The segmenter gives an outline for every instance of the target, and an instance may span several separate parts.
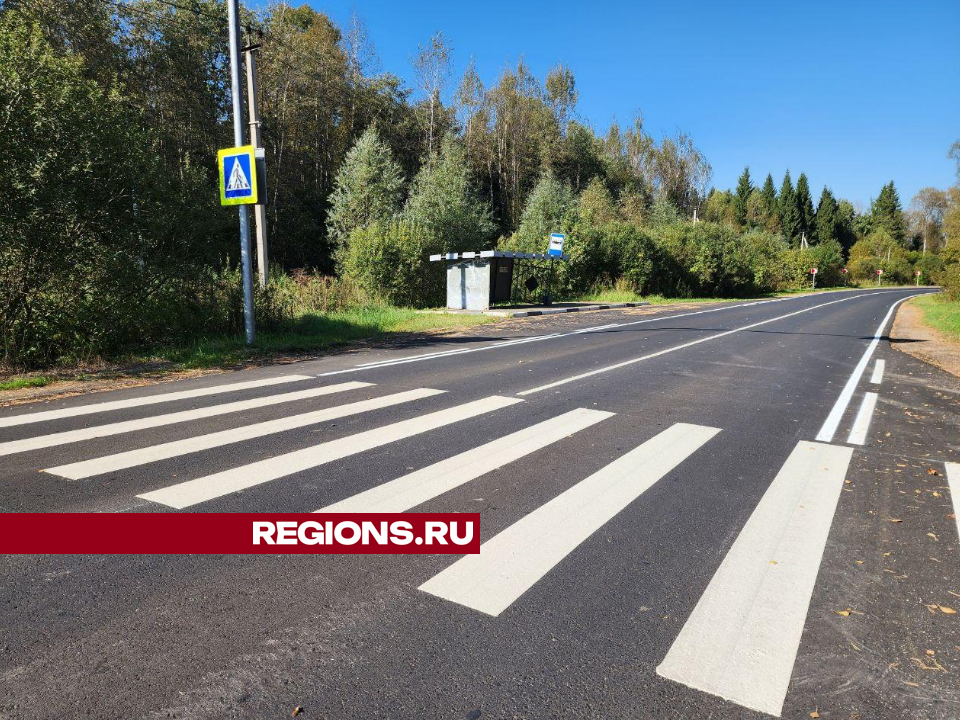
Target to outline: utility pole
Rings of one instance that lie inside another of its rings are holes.
[[[239,56],[239,13],[238,0],[227,0],[228,15],[231,87],[235,147],[244,146],[244,124]],[[255,340],[255,326],[251,264],[251,254],[248,211],[246,205],[240,204],[238,208],[240,227],[241,251],[241,268],[243,285],[245,332],[247,345],[252,345]]]
[[[247,94],[249,135],[251,144],[255,147],[259,156],[263,149],[258,101],[257,56],[260,45],[252,45],[243,49],[247,75]],[[267,230],[265,208],[265,202],[254,205],[257,259],[260,287],[265,289],[269,270],[268,263]],[[258,179],[262,184],[265,177],[263,173]],[[266,187],[262,186],[261,191],[266,195]],[[258,166],[261,164],[258,156]]]

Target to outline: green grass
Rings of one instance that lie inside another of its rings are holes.
[[[930,327],[955,340],[960,340],[960,301],[950,301],[941,295],[925,295],[910,301],[921,308],[924,322]]]
[[[0,391],[5,391],[16,390],[26,388],[43,387],[52,381],[49,378],[41,376],[36,377],[18,378],[14,378],[6,381],[0,382]]]
[[[256,343],[251,347],[246,346],[243,336],[209,338],[180,346],[159,348],[138,359],[160,359],[168,361],[183,369],[195,369],[230,365],[278,354],[315,352],[362,340],[400,333],[412,333],[443,329],[453,329],[494,322],[499,318],[482,316],[435,313],[420,313],[415,310],[382,306],[359,308],[328,314],[307,314],[287,324],[283,330],[266,330],[258,332]]]

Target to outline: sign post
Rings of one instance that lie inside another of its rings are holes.
[[[921,271],[916,269],[915,273],[916,279],[916,286],[919,287],[919,280],[921,275]]]
[[[244,168],[241,160],[235,160],[229,170],[230,175],[225,178],[221,198],[241,201],[227,204],[237,204],[240,226],[241,256],[241,268],[243,287],[245,336],[247,345],[252,345],[255,340],[255,328],[249,219],[247,204],[256,203],[257,197],[250,201],[243,195],[225,197],[232,187],[234,192],[249,192],[255,196],[255,158],[249,156],[251,160],[250,171],[246,176],[247,184],[251,187],[247,190],[240,187],[243,183],[239,175]],[[234,139],[237,150],[243,149],[244,139],[244,119],[241,95],[239,44],[239,17],[238,0],[227,0],[229,36],[230,69]],[[238,154],[231,157],[242,158],[243,155]],[[221,163],[221,173],[225,172]]]
[[[554,276],[554,258],[562,258],[565,239],[565,235],[561,233],[551,233],[549,238],[548,251],[547,255],[550,259],[550,266],[549,283],[548,288],[545,294],[544,304],[549,306],[552,302],[552,287]]]
[[[844,287],[846,287],[847,283],[847,280],[848,270],[845,266],[843,269],[842,267],[841,274],[842,274]]]
[[[884,269],[879,269],[877,270],[878,286],[882,285],[881,284],[881,278],[884,273]]]
[[[812,289],[814,289],[815,291],[816,285],[816,277],[818,272],[818,268],[814,267],[810,269],[810,273],[812,277]]]

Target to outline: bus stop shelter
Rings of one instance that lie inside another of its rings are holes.
[[[446,293],[448,309],[483,311],[494,305],[537,300],[545,305],[550,305],[554,262],[569,260],[567,255],[553,256],[543,253],[530,253],[493,250],[486,251],[438,254],[428,256],[431,262],[446,262]]]

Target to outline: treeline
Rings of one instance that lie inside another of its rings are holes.
[[[562,291],[571,295],[618,283],[638,292],[671,295],[741,295],[797,286],[815,264],[829,283],[849,256],[852,273],[867,279],[874,264],[883,263],[893,279],[908,278],[916,256],[940,258],[946,245],[948,208],[926,207],[922,222],[904,213],[891,182],[865,214],[824,190],[815,209],[806,177],[755,187],[747,171],[733,192],[710,190],[711,167],[688,135],[653,138],[641,120],[599,132],[577,117],[577,84],[572,70],[559,64],[541,80],[521,61],[487,85],[471,63],[460,79],[451,74],[453,50],[441,33],[427,39],[414,55],[415,88],[380,67],[363,25],[355,17],[343,28],[312,8],[277,3],[262,11],[242,9],[243,43],[258,43],[263,137],[268,162],[267,217],[274,282],[257,297],[261,323],[283,323],[290,307],[310,305],[306,298],[335,295],[336,275],[363,289],[366,301],[421,306],[441,303],[440,268],[425,261],[429,252],[499,247],[543,250],[546,233],[565,230],[572,259],[561,271]],[[0,186],[7,190],[0,220],[0,325],[3,365],[24,366],[120,353],[132,347],[235,332],[241,327],[237,272],[236,215],[217,205],[215,150],[232,144],[224,3],[219,0],[0,0]],[[953,209],[956,196],[942,194]]]

